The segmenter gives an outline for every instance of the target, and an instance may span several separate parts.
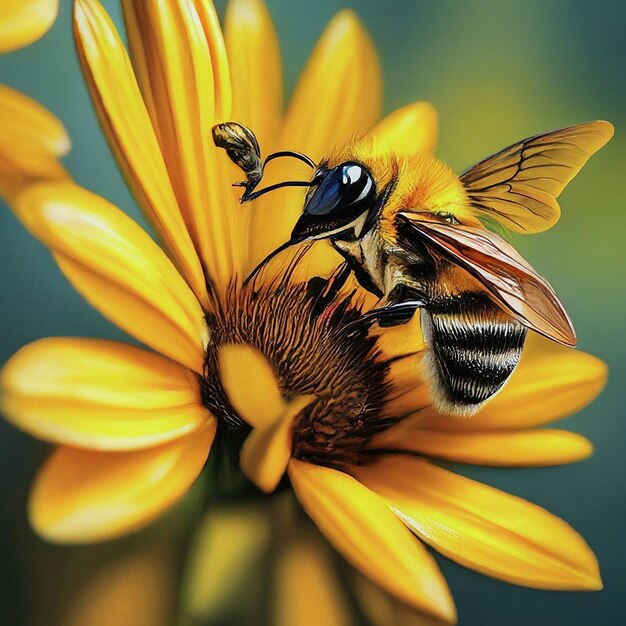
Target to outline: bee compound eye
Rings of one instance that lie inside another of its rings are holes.
[[[372,178],[365,168],[357,163],[347,162],[328,171],[321,177],[318,185],[307,199],[305,213],[318,216],[339,215],[357,208],[356,205],[373,193],[374,185]]]

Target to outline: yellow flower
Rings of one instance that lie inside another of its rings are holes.
[[[343,292],[331,304],[323,301],[323,285],[337,258],[325,243],[271,265],[245,288],[242,280],[262,257],[285,240],[302,207],[302,192],[288,189],[243,208],[231,184],[241,176],[209,140],[215,122],[236,119],[253,127],[265,150],[298,149],[317,159],[333,147],[369,132],[379,145],[403,152],[434,149],[437,117],[428,103],[411,104],[377,123],[381,83],[375,51],[355,15],[345,10],[332,21],[317,44],[284,115],[281,110],[282,84],[277,39],[261,0],[232,0],[227,11],[224,40],[213,8],[207,0],[122,1],[131,58],[98,0],[75,0],[75,29],[78,52],[101,123],[132,191],[163,245],[161,249],[137,224],[110,203],[67,180],[33,184],[11,198],[12,207],[27,227],[50,248],[63,273],[96,309],[158,354],[112,341],[58,338],[42,340],[19,351],[1,372],[2,412],[16,425],[59,446],[38,475],[30,499],[31,523],[42,536],[56,542],[87,542],[110,538],[144,525],[182,496],[202,470],[217,429],[225,446],[245,439],[241,453],[241,470],[264,491],[272,491],[287,472],[296,495],[313,521],[348,561],[405,606],[451,623],[456,612],[446,583],[422,540],[452,559],[481,572],[519,584],[546,589],[600,589],[597,561],[580,535],[543,509],[434,465],[426,457],[494,465],[550,465],[580,460],[591,453],[590,443],[574,433],[533,428],[578,410],[596,396],[605,380],[605,366],[591,355],[531,344],[507,388],[477,416],[462,423],[434,413],[420,370],[422,339],[418,323],[374,333],[357,321],[370,300],[361,292]],[[298,172],[298,165],[278,163],[272,174],[282,178]]]
[[[49,29],[55,20],[58,12],[58,0],[2,0],[0,7],[0,53],[10,52],[30,44],[42,37]]]

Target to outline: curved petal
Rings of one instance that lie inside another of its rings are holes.
[[[3,146],[12,145],[0,138],[0,195],[12,208],[19,194],[30,185],[36,184],[41,181],[62,181],[70,179],[69,175],[55,157],[46,151],[42,151],[40,146],[22,141],[19,149],[4,150]]]
[[[254,428],[247,438],[241,450],[240,463],[242,471],[258,488],[267,493],[273,492],[282,478],[291,457],[293,423],[305,407],[315,400],[315,396],[299,396],[289,401],[285,408],[283,415],[273,424],[260,428]]]
[[[517,584],[541,589],[596,590],[602,587],[596,558],[582,538],[569,525],[543,509],[521,499],[435,466],[419,458],[394,455],[382,457],[379,461],[362,468],[354,468],[354,474],[367,486],[383,497],[412,531],[447,557],[469,568]]]
[[[292,459],[289,466],[289,474],[296,494],[306,511],[327,538],[345,557],[351,564],[395,596],[415,608],[437,616],[449,623],[454,623],[456,617],[453,602],[445,582],[433,559],[424,547],[411,536],[394,515],[383,499],[353,478],[342,472]]]
[[[232,119],[242,123],[254,131],[263,152],[270,153],[276,138],[282,112],[283,92],[282,69],[279,44],[271,17],[262,0],[230,0],[227,9],[225,21],[225,38],[231,72],[233,99]]]
[[[502,431],[462,432],[447,432],[421,429],[418,425],[411,428],[397,428],[391,429],[372,441],[372,447],[406,451],[456,462],[480,465],[497,466],[547,466],[565,464],[583,460],[593,453],[593,445],[584,437],[572,432],[556,430]]]
[[[379,113],[381,94],[380,71],[375,50],[361,23],[351,10],[343,10],[330,22],[315,48],[299,81],[289,105],[277,149],[300,150],[315,160],[371,128]],[[272,197],[255,203],[252,226],[251,259],[252,267],[266,255],[287,240],[303,204],[304,191],[286,188],[272,193]],[[308,180],[312,174],[303,164],[293,159],[281,159],[269,168],[263,184],[286,180]]]
[[[303,151],[316,161],[334,147],[340,147],[355,136],[368,130],[379,115],[381,95],[381,85],[380,70],[376,53],[369,37],[357,16],[351,10],[343,10],[331,20],[313,51],[297,85],[288,108],[281,136],[280,147]]]
[[[56,19],[58,11],[58,0],[2,0],[0,7],[0,53],[6,53],[28,45],[41,38],[50,28]]]
[[[163,357],[132,346],[112,341],[89,339],[51,338],[38,341],[23,348],[10,359],[0,374],[0,405],[3,415],[11,422],[34,435],[56,443],[84,448],[108,450],[126,450],[144,448],[173,440],[196,430],[212,418],[201,402],[198,380],[189,370]]]
[[[20,195],[15,204],[17,215],[32,233],[50,247],[63,272],[82,295],[106,317],[141,341],[198,373],[202,373],[207,333],[203,312],[194,294],[159,247],[134,221],[104,199],[76,185],[61,183],[41,183],[30,188]]]
[[[41,105],[25,95],[5,85],[0,85],[0,193],[8,202],[12,202],[17,194],[27,185],[42,180],[61,180],[70,178],[58,160],[70,150],[70,140],[61,122]]]
[[[408,607],[391,596],[382,589],[356,571],[351,582],[351,586],[360,608],[372,626],[441,626],[445,623],[431,615],[416,611]]]
[[[225,22],[225,38],[231,72],[233,99],[232,119],[239,121],[252,129],[264,154],[270,154],[276,142],[282,113],[283,99],[282,69],[279,44],[271,17],[262,0],[230,0],[227,6]],[[252,212],[247,206],[242,210],[238,207],[232,209],[233,216],[238,215],[240,219],[241,272],[245,274],[248,270],[250,249],[250,238],[257,235],[251,231]],[[238,169],[233,175],[239,180],[243,175]]]
[[[78,0],[75,5],[74,23],[76,43],[83,70],[101,125],[129,185],[143,211],[201,302],[207,302],[206,282],[203,271],[178,205],[160,149],[158,141],[136,81],[127,53],[111,20],[97,0]]]
[[[57,157],[62,157],[69,152],[71,145],[69,137],[62,123],[42,105],[20,92],[6,85],[0,85],[0,136],[4,140],[5,136],[10,134],[15,142],[23,141],[35,144],[48,153]],[[18,148],[14,144],[13,149]]]
[[[411,155],[425,152],[430,154],[434,153],[437,144],[438,132],[438,115],[434,106],[427,102],[416,102],[397,109],[382,120],[369,132],[368,136],[374,137],[375,143],[374,151],[378,154],[386,154],[392,152],[397,155],[402,154]]]
[[[273,369],[267,359],[259,350],[248,344],[227,344],[220,346],[218,358],[220,378],[225,391],[233,407],[241,417],[254,427],[264,427],[272,425],[278,419],[285,409],[285,403]]]
[[[211,421],[205,430],[155,448],[126,452],[97,452],[65,447],[57,449],[39,472],[30,495],[29,514],[32,526],[42,538],[55,543],[91,543],[115,538],[144,526],[176,502],[186,493],[201,471],[208,455],[215,432],[215,422]]]
[[[124,0],[131,45],[139,72],[146,73],[139,78],[142,89],[148,92],[146,98],[172,184],[187,226],[205,267],[218,286],[226,287],[238,267],[237,253],[241,250],[240,232],[232,233],[231,224],[241,213],[235,190],[231,189],[232,166],[211,142],[211,129],[215,123],[230,115],[230,89],[224,45],[211,3],[198,0],[175,0],[159,2],[146,2],[142,0]]]
[[[232,88],[228,55],[219,19],[212,2],[208,0],[191,0],[196,12],[209,50],[213,73],[213,92],[215,104],[215,116],[218,120],[223,121],[230,119],[232,115]]]
[[[443,430],[490,430],[526,428],[545,424],[572,414],[584,408],[600,393],[606,382],[608,370],[606,364],[596,357],[580,351],[559,346],[542,353],[523,355],[520,364],[502,391],[475,415],[468,419],[459,419],[432,413],[426,417],[416,416],[424,428]]]

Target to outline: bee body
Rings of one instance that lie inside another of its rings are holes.
[[[426,344],[429,348],[425,356],[423,372],[429,383],[434,402],[441,410],[463,415],[472,413],[483,403],[498,392],[514,370],[519,360],[527,329],[494,303],[479,282],[446,260],[432,255],[424,244],[416,240],[403,241],[402,226],[396,229],[398,240],[395,245],[390,245],[377,225],[360,239],[334,240],[332,245],[369,277],[383,297],[381,304],[402,304],[407,294],[423,303],[420,307],[421,324]],[[382,326],[405,322],[407,318],[395,317],[390,323],[381,318]]]

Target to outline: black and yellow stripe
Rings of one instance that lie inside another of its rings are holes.
[[[422,320],[425,338],[430,348],[426,367],[432,383],[433,398],[440,408],[460,414],[470,414],[476,411],[480,405],[499,391],[513,371],[519,360],[526,334],[526,329],[494,303],[484,291],[467,290],[455,294],[441,293],[431,300],[426,309],[422,309]]]

